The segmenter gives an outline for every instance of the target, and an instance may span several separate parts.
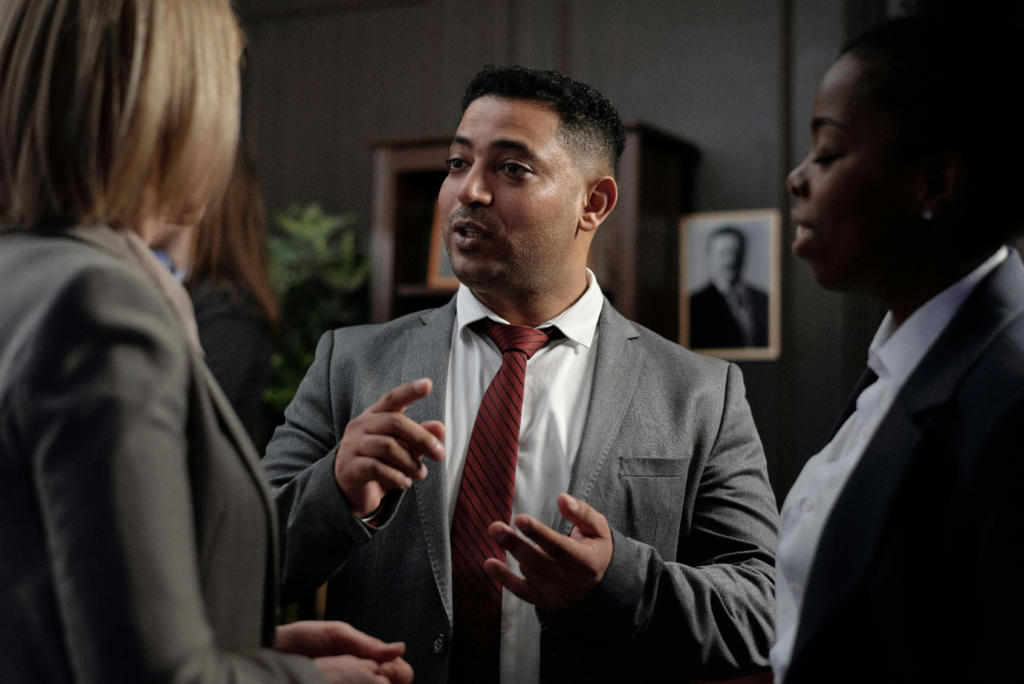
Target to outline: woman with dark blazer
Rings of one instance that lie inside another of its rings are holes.
[[[188,231],[190,244],[184,284],[192,299],[206,363],[251,437],[256,441],[264,391],[270,378],[272,345],[271,333],[277,330],[280,318],[268,271],[267,225],[263,193],[254,165],[240,151],[223,199],[209,210],[197,227]]]
[[[1022,74],[1016,32],[1019,16],[987,16],[985,24],[934,14],[901,19],[877,27],[848,46],[820,84],[811,116],[812,149],[787,178],[797,229],[792,251],[809,264],[814,279],[826,289],[869,291],[890,309],[868,351],[868,368],[824,449],[809,461],[783,504],[776,568],[777,642],[770,655],[778,684],[813,682],[1024,682],[1024,581],[1024,267],[1017,252],[1004,246],[1021,227],[1020,193],[1024,183],[1024,140],[1016,103]]]
[[[190,302],[184,290],[152,256],[147,245],[163,222],[193,224],[227,179],[237,141],[240,34],[227,0],[5,0],[0,6],[0,610],[0,678],[5,682],[408,682],[412,675],[398,645],[385,645],[341,623],[303,623],[275,628],[277,584],[276,516],[253,445],[203,363]]]

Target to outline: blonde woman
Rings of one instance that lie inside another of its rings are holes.
[[[238,63],[242,40],[227,0],[4,0],[0,7],[0,360],[0,676],[6,682],[409,682],[413,673],[399,657],[403,646],[383,644],[341,623],[303,623],[275,630],[277,554],[275,511],[251,444],[203,362],[188,295],[152,257],[146,245],[164,222],[193,225],[230,175],[238,128]],[[319,657],[313,660],[272,650],[284,650]]]

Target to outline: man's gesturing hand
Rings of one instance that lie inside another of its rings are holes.
[[[487,529],[505,550],[518,560],[523,579],[510,571],[503,562],[493,558],[485,561],[485,572],[520,598],[549,613],[555,613],[570,608],[588,595],[603,578],[612,558],[613,542],[610,528],[604,516],[584,502],[563,493],[558,496],[558,507],[563,517],[575,526],[570,535],[564,536],[528,515],[518,515],[514,521],[517,528],[534,543],[524,540],[504,522],[494,522]]]
[[[359,517],[366,517],[380,506],[384,494],[389,490],[409,488],[414,480],[423,480],[428,471],[420,459],[425,456],[439,462],[444,456],[444,425],[438,421],[428,421],[420,425],[403,414],[404,409],[412,403],[428,395],[433,387],[429,378],[422,378],[390,390],[360,415],[348,423],[338,447],[335,459],[335,476],[352,512]]]

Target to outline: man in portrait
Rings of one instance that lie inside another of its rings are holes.
[[[709,281],[705,287],[690,296],[690,347],[695,349],[761,347],[768,346],[768,294],[744,280],[744,268],[747,256],[747,238],[743,230],[736,226],[727,225],[714,228],[705,242]]]
[[[389,640],[404,641],[419,683],[653,682],[724,678],[767,669],[774,611],[773,565],[777,511],[740,372],[733,364],[695,354],[620,316],[606,299],[586,263],[593,236],[617,203],[616,169],[625,144],[625,130],[613,106],[594,89],[553,72],[506,67],[485,69],[471,80],[463,101],[464,114],[448,150],[448,174],[438,197],[445,244],[461,287],[449,304],[382,324],[336,330],[323,336],[310,369],[264,458],[280,509],[285,600],[328,582],[326,613]]]

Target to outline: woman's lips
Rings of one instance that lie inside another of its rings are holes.
[[[806,247],[807,243],[813,239],[813,228],[805,224],[797,222],[795,238],[792,244],[791,250],[795,255],[800,256],[802,248]]]

